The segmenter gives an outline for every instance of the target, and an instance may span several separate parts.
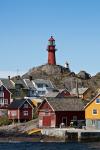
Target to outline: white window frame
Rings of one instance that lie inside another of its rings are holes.
[[[28,108],[28,103],[25,103],[24,106],[24,108]]]
[[[23,115],[26,116],[28,116],[29,112],[28,114],[28,111],[23,111]]]
[[[12,117],[13,117],[17,116],[17,112],[13,110],[12,112],[11,110],[11,113]]]
[[[77,116],[75,114],[73,117],[73,120],[77,121]]]
[[[49,114],[49,110],[47,109],[45,109],[45,116],[48,116]]]
[[[4,105],[4,99],[2,98],[0,98],[0,105]],[[2,101],[2,102],[1,103],[1,101]]]
[[[4,99],[4,104],[8,104],[8,99]]]
[[[96,98],[96,103],[96,104],[100,104],[100,98]],[[97,101],[98,99],[99,101],[98,103]]]
[[[97,109],[94,109],[93,108],[92,113],[93,115],[97,115],[98,113]],[[94,113],[94,110],[96,110],[97,113]]]

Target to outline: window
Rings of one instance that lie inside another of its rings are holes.
[[[24,104],[24,108],[28,108],[28,104],[26,104],[28,103]]]
[[[43,88],[43,84],[37,84],[38,89],[39,88]]]
[[[0,91],[0,97],[4,97],[4,92],[2,91]]]
[[[45,109],[45,115],[48,115],[49,113],[48,109]]]
[[[67,124],[67,117],[62,117],[62,122],[63,124],[61,125],[66,126]]]
[[[1,105],[4,104],[4,99],[2,98],[0,98],[0,103]]]
[[[8,104],[8,99],[4,99],[4,104]]]
[[[45,91],[42,91],[43,96],[45,93]]]
[[[96,113],[97,115],[97,109],[93,109],[92,113],[95,115]]]
[[[95,125],[96,123],[96,121],[94,120],[92,120],[92,125]]]
[[[73,120],[77,120],[77,116],[73,116]]]
[[[3,86],[1,86],[0,90],[3,91]]]
[[[100,98],[97,98],[96,101],[96,103],[100,103]]]
[[[13,117],[17,115],[16,111],[12,111],[11,113]]]
[[[49,87],[47,84],[44,86]]]
[[[15,94],[17,96],[21,95],[20,94],[20,90],[16,89]]]
[[[40,95],[44,95],[45,93],[45,91],[38,91],[39,96]]]
[[[23,111],[23,115],[26,116],[28,116],[28,111]]]

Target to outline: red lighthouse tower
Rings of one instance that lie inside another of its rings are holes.
[[[55,50],[56,52],[55,45],[55,41],[53,37],[51,35],[51,37],[48,41],[48,49],[47,47],[48,55],[48,64],[52,65],[56,65],[56,61]]]

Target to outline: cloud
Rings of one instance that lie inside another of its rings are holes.
[[[7,78],[9,76],[13,77],[14,76],[18,75],[22,75],[26,72],[25,71],[18,73],[15,71],[0,71],[0,78]]]

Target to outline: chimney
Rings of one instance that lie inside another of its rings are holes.
[[[9,81],[10,80],[10,76],[8,76]]]
[[[29,76],[29,80],[32,81],[32,76]]]
[[[18,81],[20,79],[20,75],[18,75],[17,77]]]
[[[78,84],[78,78],[76,81],[76,95],[79,99],[79,95]]]

